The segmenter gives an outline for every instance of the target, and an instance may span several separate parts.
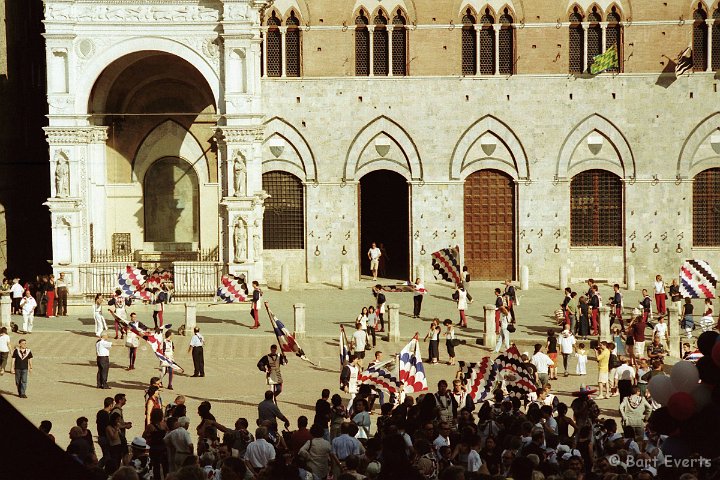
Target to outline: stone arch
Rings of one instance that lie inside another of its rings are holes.
[[[371,171],[382,169],[390,170],[402,175],[410,180],[420,180],[423,176],[422,166],[417,147],[407,132],[398,123],[383,115],[376,118],[363,127],[353,140],[346,155],[344,174],[344,180],[351,180],[359,178]],[[379,136],[385,134],[400,150],[403,156],[403,164],[399,161],[385,158],[377,158],[371,161],[361,163],[361,156],[372,141]]]
[[[566,178],[586,170],[595,169],[601,169],[610,171],[622,178],[635,178],[636,170],[634,155],[626,138],[614,124],[601,115],[594,114],[587,117],[577,124],[563,142],[557,161],[556,172],[556,178]],[[582,140],[594,132],[609,142],[615,153],[616,158],[612,159],[597,155],[579,160],[573,157]]]
[[[272,4],[272,8],[278,12],[278,17],[282,19],[286,20],[289,15],[291,10],[295,10],[297,16],[301,23],[310,22],[310,12],[307,5],[307,2],[303,0],[275,0]]]
[[[616,6],[618,12],[620,12],[623,18],[632,18],[632,4],[631,0],[568,0],[566,10],[560,18],[566,18],[572,11],[574,6],[578,6],[581,12],[582,12],[586,15],[591,12],[594,5],[598,7],[598,11],[604,19],[606,14],[611,11],[612,6]]]
[[[75,92],[75,113],[88,113],[89,101],[95,83],[102,72],[114,62],[126,55],[149,50],[147,46],[152,45],[151,51],[158,51],[174,55],[186,61],[196,68],[205,79],[213,94],[215,105],[220,105],[220,80],[214,66],[210,63],[198,52],[186,45],[171,39],[160,37],[141,37],[130,39],[114,44],[91,59],[78,76]]]
[[[720,167],[720,145],[717,147],[713,145],[709,147],[706,144],[709,137],[714,134],[720,135],[720,112],[716,112],[702,120],[691,132],[683,144],[678,158],[677,169],[677,177],[692,178],[702,171],[714,167]]]
[[[417,22],[417,14],[413,0],[356,0],[352,10],[353,15],[347,25],[355,25],[355,19],[362,8],[367,14],[372,24],[372,20],[376,15],[381,8],[385,13],[390,12],[395,13],[399,7],[405,14],[408,25]],[[387,17],[390,19],[393,17]]]
[[[517,23],[525,18],[523,0],[455,0],[455,10],[461,19],[469,7],[481,17],[486,8],[490,8],[496,19],[502,14],[505,8],[507,8]]]
[[[174,120],[166,120],[151,130],[142,142],[133,160],[130,182],[143,182],[146,172],[157,159],[168,157],[179,157],[191,165],[195,171],[201,185],[210,183],[209,170],[206,156],[199,142],[192,133]]]
[[[314,155],[307,141],[298,130],[285,120],[278,117],[274,117],[265,123],[266,138],[263,144],[263,173],[274,170],[285,170],[306,181],[317,181],[317,167]],[[282,139],[296,154],[283,156],[284,150],[276,156],[272,150],[272,141],[276,137]],[[268,145],[272,158],[266,155],[265,145]]]
[[[450,168],[450,179],[455,180],[463,178],[476,171],[483,169],[495,169],[509,174],[514,180],[530,178],[529,162],[524,148],[518,137],[510,127],[492,115],[486,115],[474,123],[462,134],[453,151]],[[492,152],[483,158],[475,159],[469,159],[468,157],[473,146],[486,134],[491,135],[507,149],[511,157],[511,163],[504,159],[492,156]]]

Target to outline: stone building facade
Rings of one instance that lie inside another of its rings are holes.
[[[159,2],[46,0],[45,25],[47,46],[51,199],[53,268],[74,276],[76,291],[89,290],[84,271],[103,260],[97,252],[128,253],[149,264],[172,261],[198,272],[209,265],[266,282],[278,282],[282,265],[288,265],[293,282],[338,282],[342,265],[348,265],[353,279],[367,272],[366,252],[372,241],[385,245],[387,277],[403,279],[430,271],[430,253],[449,245],[458,245],[474,279],[517,279],[525,266],[534,282],[554,281],[563,265],[574,279],[590,277],[625,282],[629,266],[645,284],[658,272],[671,277],[685,257],[720,261],[720,228],[715,191],[720,163],[720,116],[716,72],[720,67],[720,10],[716,4],[680,0],[600,2],[440,0],[222,0]],[[613,48],[620,54],[619,66],[596,76],[588,73],[594,56]],[[675,59],[690,44],[694,68],[676,79]]]

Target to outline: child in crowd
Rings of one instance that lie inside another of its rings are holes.
[[[581,375],[586,375],[586,371],[587,353],[585,349],[585,343],[579,343],[577,353],[576,352],[578,362],[576,368],[576,374]]]

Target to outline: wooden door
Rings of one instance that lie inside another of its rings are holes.
[[[511,177],[499,171],[493,170],[481,170],[468,176],[464,183],[464,259],[472,280],[498,280],[513,279],[515,274],[515,186]]]

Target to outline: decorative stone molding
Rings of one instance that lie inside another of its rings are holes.
[[[49,210],[53,213],[75,212],[79,212],[85,207],[85,203],[82,199],[78,198],[50,198],[43,204],[49,207]]]
[[[104,143],[107,139],[107,127],[44,127],[47,139],[49,145],[64,145],[77,144]]]
[[[219,127],[215,136],[219,143],[250,143],[263,141],[264,137],[264,126],[259,126],[255,128]]]
[[[164,5],[160,4],[152,5],[145,5],[113,3],[102,5],[74,4],[47,2],[45,6],[45,22],[66,22],[73,21],[79,23],[96,23],[100,22],[127,23],[189,22],[217,22],[220,17],[218,9],[196,5]]]

